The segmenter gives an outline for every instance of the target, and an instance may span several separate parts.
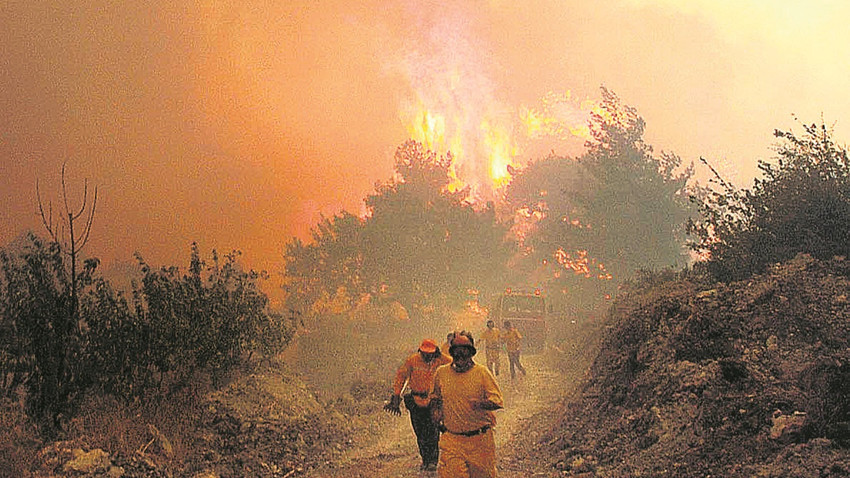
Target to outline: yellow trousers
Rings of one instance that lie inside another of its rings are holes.
[[[492,428],[484,433],[470,437],[448,433],[441,434],[439,447],[440,451],[438,470],[439,478],[497,478],[494,432]]]

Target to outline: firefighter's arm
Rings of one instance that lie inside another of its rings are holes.
[[[433,423],[437,424],[439,428],[442,432],[444,427],[443,424],[443,401],[440,387],[438,382],[436,379],[429,395],[429,409]]]
[[[473,408],[490,411],[504,408],[504,401],[500,390],[494,378],[491,374],[488,373],[484,375],[483,390],[483,398],[473,404]]]
[[[403,390],[405,385],[411,376],[413,367],[409,358],[401,365],[397,371],[393,384],[393,394],[400,396]]]
[[[407,359],[397,371],[393,385],[393,392],[388,403],[384,405],[384,410],[394,415],[401,415],[400,405],[401,401],[400,396],[403,389],[410,376],[412,367]]]

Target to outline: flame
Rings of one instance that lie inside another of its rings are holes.
[[[494,186],[498,188],[508,183],[510,179],[509,167],[513,166],[514,158],[517,153],[517,149],[512,144],[513,142],[509,133],[504,127],[486,120],[481,123],[481,129],[484,133],[484,143],[487,149],[489,160],[489,174]]]
[[[558,248],[554,254],[555,259],[564,269],[572,271],[576,275],[581,275],[587,278],[594,278],[600,280],[612,280],[613,276],[606,271],[604,264],[588,257],[588,253],[585,249],[576,251],[572,254],[566,251],[562,248]]]
[[[455,90],[464,91],[464,77],[453,70],[443,83],[450,86],[449,92],[435,93],[429,96],[424,92],[417,92],[417,99],[403,108],[400,115],[410,138],[421,143],[428,149],[438,153],[451,152],[454,159],[450,173],[452,181],[448,189],[454,191],[469,185],[480,196],[490,198],[510,181],[512,169],[520,169],[523,162],[535,158],[521,158],[532,143],[547,139],[565,140],[572,138],[589,139],[590,133],[587,121],[597,102],[588,100],[579,103],[573,99],[571,93],[546,93],[535,107],[509,108],[493,100],[488,104],[472,105],[474,98],[469,98],[470,104],[464,104],[462,95],[456,94]]]
[[[563,140],[567,140],[576,137],[586,140],[591,138],[589,126],[587,122],[590,112],[598,110],[598,102],[591,100],[584,100],[577,105],[572,98],[572,94],[569,90],[563,93],[549,92],[542,97],[537,107],[523,107],[520,113],[521,122],[525,127],[526,135],[530,138],[554,137]]]
[[[413,114],[413,118],[407,126],[409,137],[423,144],[428,150],[434,150],[439,145],[445,144],[445,118],[441,115],[432,113],[421,105]]]

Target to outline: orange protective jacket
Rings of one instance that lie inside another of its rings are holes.
[[[419,352],[409,356],[397,371],[393,385],[393,395],[400,395],[404,389],[406,384],[413,393],[416,404],[421,407],[428,406],[430,400],[428,395],[432,387],[434,374],[437,368],[446,364],[451,363],[452,359],[448,356],[442,353],[429,363],[426,363]]]

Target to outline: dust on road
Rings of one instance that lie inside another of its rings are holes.
[[[522,358],[529,374],[512,382],[507,371],[503,370],[497,378],[505,400],[505,409],[496,412],[497,424],[495,429],[499,474],[503,478],[553,477],[559,475],[544,463],[537,454],[537,441],[547,427],[547,412],[555,407],[557,400],[565,396],[573,386],[573,380],[548,367],[542,355],[535,355]],[[311,478],[388,477],[396,478],[435,477],[436,472],[419,472],[420,461],[408,414],[397,417],[377,411],[367,427],[358,431],[348,449],[339,454],[336,458],[304,476]]]

